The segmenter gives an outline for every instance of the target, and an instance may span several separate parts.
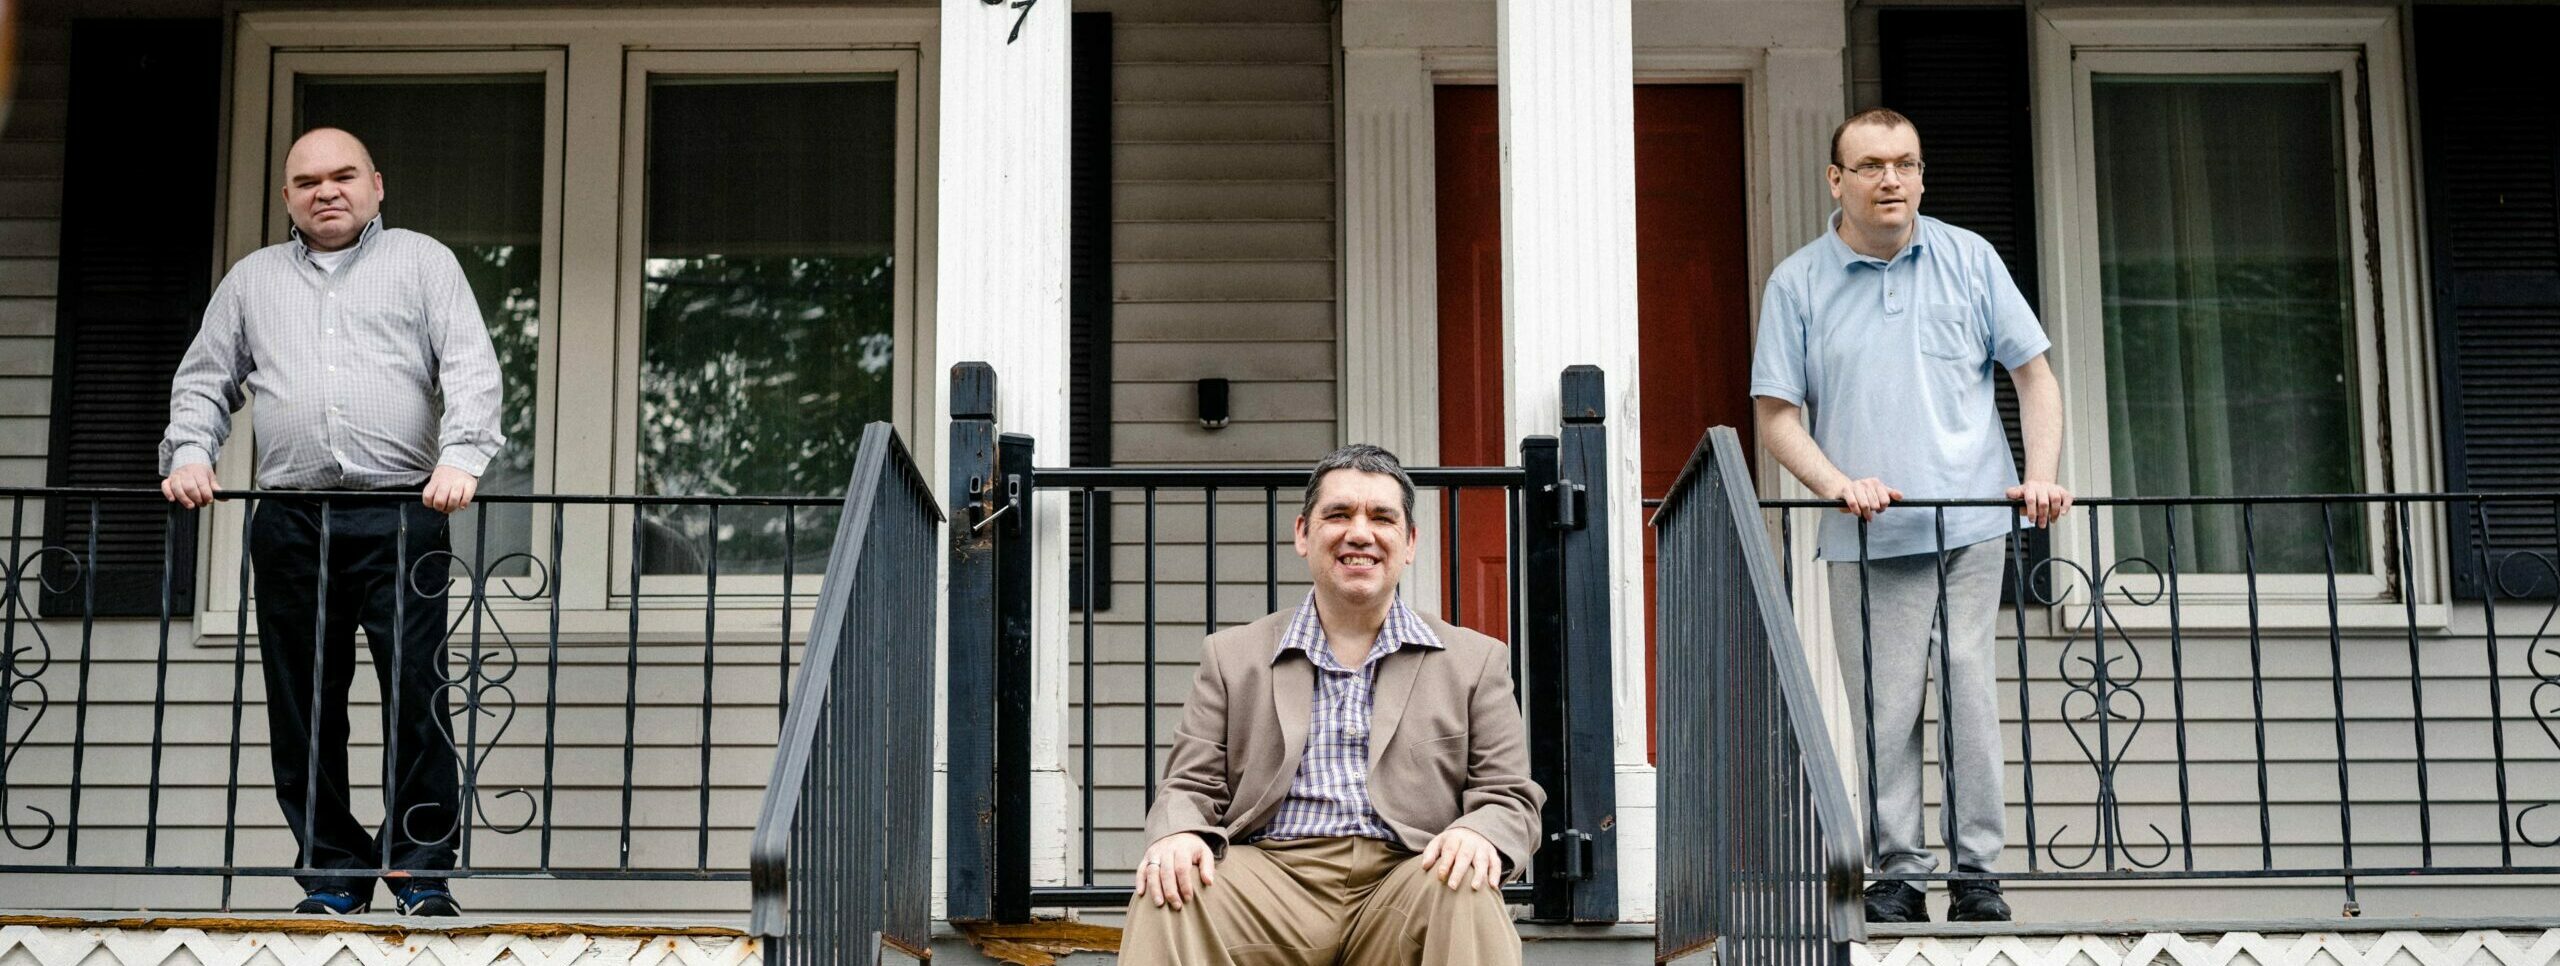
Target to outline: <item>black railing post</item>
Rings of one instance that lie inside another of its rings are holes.
[[[979,525],[998,508],[1003,488],[997,472],[996,373],[984,362],[963,362],[951,370],[948,488],[955,510],[949,530],[948,584],[946,905],[950,920],[985,921],[995,918],[997,871],[1001,865],[997,842],[999,766],[996,738],[997,623],[994,599],[996,574],[995,529]]]
[[[1604,374],[1597,366],[1568,366],[1561,379],[1562,420],[1556,501],[1563,566],[1563,635],[1558,641],[1568,762],[1568,822],[1558,833],[1561,842],[1580,842],[1583,878],[1573,885],[1569,919],[1578,922],[1615,922],[1619,916],[1616,852],[1614,703],[1612,689],[1614,603],[1616,591],[1612,570],[1610,481]]]
[[[990,517],[988,529],[995,531],[994,607],[996,630],[996,759],[998,767],[995,791],[997,867],[994,896],[994,921],[1012,923],[1030,921],[1031,790],[1030,727],[1032,696],[1032,597],[1035,531],[1032,525],[1034,439],[1028,435],[1007,433],[999,437],[995,518]]]
[[[1573,366],[1562,377],[1563,426],[1559,437],[1531,437],[1521,442],[1527,506],[1525,566],[1530,724],[1533,776],[1548,793],[1541,824],[1546,831],[1533,894],[1533,917],[1547,921],[1614,922],[1617,918],[1616,828],[1611,644],[1613,589],[1610,575],[1604,385],[1597,367]]]
[[[1547,794],[1539,826],[1546,831],[1571,828],[1571,761],[1564,703],[1566,677],[1561,666],[1564,586],[1562,540],[1559,525],[1559,442],[1555,437],[1533,436],[1522,439],[1524,521],[1521,575],[1524,614],[1523,661],[1528,694],[1524,709],[1531,741],[1532,777]],[[1580,841],[1553,835],[1541,843],[1533,882],[1532,919],[1561,922],[1570,918],[1574,887],[1587,867],[1579,848]]]

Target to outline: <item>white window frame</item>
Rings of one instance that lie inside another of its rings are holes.
[[[297,74],[544,74],[546,81],[544,240],[535,439],[509,442],[535,447],[536,490],[555,494],[628,493],[636,476],[639,234],[645,198],[636,179],[642,100],[635,95],[649,70],[697,71],[712,65],[722,75],[802,72],[896,74],[899,91],[897,364],[894,420],[921,465],[931,465],[935,442],[915,422],[938,388],[931,308],[937,13],[934,9],[762,10],[668,8],[630,11],[558,10],[487,11],[466,19],[408,11],[265,11],[242,14],[235,36],[221,270],[282,235],[285,218],[273,173],[292,137],[291,87]],[[724,643],[769,647],[778,636],[803,637],[820,574],[795,579],[787,630],[779,575],[724,576],[716,611],[700,599],[701,577],[645,577],[635,627],[643,642],[699,641],[709,629]],[[562,644],[630,641],[636,621],[628,590],[630,510],[572,505],[563,514],[564,567],[554,579]],[[255,616],[238,610],[245,507],[226,501],[211,511],[199,566],[198,642],[223,647],[255,629]],[[254,403],[238,415],[217,476],[223,488],[250,488]],[[490,605],[518,636],[548,620],[551,599],[513,601],[493,581]],[[533,553],[548,555],[550,512],[536,508]],[[561,413],[563,399],[604,400],[599,413]]]
[[[620,376],[612,392],[615,431],[623,437],[616,447],[610,486],[613,493],[637,493],[640,396],[636,377],[642,366],[646,232],[648,91],[652,76],[731,78],[845,75],[892,76],[897,87],[898,139],[894,162],[899,196],[893,242],[894,340],[900,348],[914,344],[916,290],[915,179],[916,60],[910,52],[858,50],[760,50],[756,51],[633,51],[626,60],[624,135],[621,169],[623,217],[617,318],[625,320],[618,339],[613,371]],[[783,581],[779,575],[731,575],[721,578],[723,599],[742,594],[772,598],[778,607]],[[689,575],[642,576],[643,595],[696,595],[706,591],[706,577]],[[916,437],[913,393],[893,395],[893,421],[906,439]],[[612,535],[615,560],[628,561],[633,549],[628,510],[617,510]],[[911,352],[893,354],[893,385],[912,386],[916,372]],[[814,594],[821,574],[795,574],[795,593]],[[627,585],[616,592],[627,596]]]
[[[2429,492],[2436,488],[2431,348],[2422,307],[2417,226],[2398,11],[2388,8],[2102,8],[2041,11],[2034,19],[2034,99],[2040,200],[2040,258],[2046,266],[2043,304],[2066,399],[2066,479],[2085,492],[2105,492],[2111,479],[2090,87],[2094,73],[2326,73],[2340,78],[2350,211],[2348,225],[2365,489],[2372,492]],[[2415,602],[2421,627],[2442,627],[2446,620],[2441,508],[2418,503],[2411,514],[2405,569],[2396,522],[2375,503],[2366,518],[2372,571],[2338,575],[2338,623],[2350,628],[2406,628]],[[2328,580],[2321,574],[2268,574],[2258,578],[2254,620],[2264,628],[2326,627],[2330,624]],[[2252,605],[2244,576],[2180,573],[2179,623],[2192,630],[2250,626]],[[2062,559],[2088,561],[2092,539],[2087,515],[2077,515],[2055,530],[2055,553]],[[2168,606],[2115,606],[2105,619],[2132,628],[2168,626]],[[2059,628],[2087,627],[2086,586],[2051,618]],[[2121,575],[2109,588],[2149,593],[2150,577]],[[2112,542],[2111,513],[2100,513],[2098,524]]]

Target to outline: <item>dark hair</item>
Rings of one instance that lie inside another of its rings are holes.
[[[1396,455],[1381,447],[1365,443],[1354,443],[1337,449],[1316,463],[1311,471],[1301,510],[1301,517],[1312,516],[1323,480],[1329,474],[1338,470],[1351,470],[1389,476],[1395,479],[1400,488],[1407,526],[1411,526],[1416,497],[1415,487]]]
[[[1835,129],[1831,142],[1831,164],[1846,168],[1848,163],[1840,156],[1840,146],[1842,137],[1849,128],[1860,125],[1875,125],[1888,128],[1901,127],[1911,128],[1916,133],[1916,126],[1904,115],[1889,108],[1875,107],[1857,112],[1846,119]]]

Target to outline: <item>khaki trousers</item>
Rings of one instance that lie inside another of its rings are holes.
[[[1202,889],[1178,912],[1135,896],[1129,906],[1119,961],[1128,966],[1387,966],[1518,966],[1522,945],[1498,890],[1464,887],[1454,890],[1431,874],[1418,855],[1386,842],[1361,836],[1233,845],[1214,869],[1215,884]]]

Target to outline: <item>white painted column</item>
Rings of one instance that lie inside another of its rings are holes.
[[[1441,465],[1438,422],[1436,213],[1433,201],[1433,92],[1418,48],[1345,50],[1343,160],[1343,331],[1339,359],[1342,441],[1383,445],[1411,466]],[[1440,539],[1426,539],[1404,585],[1412,600],[1439,607],[1443,561]],[[1425,500],[1416,520],[1425,534],[1440,534],[1437,501]]]
[[[1765,69],[1768,138],[1762,148],[1769,189],[1769,214],[1776,258],[1781,258],[1828,230],[1828,217],[1835,208],[1822,173],[1830,159],[1830,134],[1848,112],[1841,95],[1846,83],[1841,49],[1826,47],[1772,49],[1768,54]],[[1797,539],[1788,565],[1795,568],[1802,605],[1797,610],[1798,628],[1818,692],[1823,696],[1826,722],[1836,750],[1857,748],[1843,671],[1831,641],[1828,568],[1815,559],[1814,526],[1820,515],[1797,511]],[[1864,806],[1865,789],[1857,753],[1837,754],[1852,798]],[[1772,469],[1781,497],[1809,499],[1812,495],[1792,474]]]
[[[1507,439],[1558,432],[1560,372],[1572,363],[1597,365],[1606,372],[1611,517],[1607,522],[1617,597],[1612,621],[1621,918],[1639,922],[1653,919],[1654,774],[1647,761],[1640,483],[1637,299],[1631,17],[1630,0],[1497,0],[1506,358]]]
[[[999,375],[998,418],[1002,430],[1033,435],[1040,465],[1064,465],[1068,436],[1069,0],[1042,0],[1026,10],[974,0],[942,0],[937,124],[928,129],[938,145],[934,315],[937,369],[963,361],[988,361]],[[1078,803],[1063,767],[1068,720],[1066,622],[1067,502],[1063,494],[1045,494],[1033,504],[1038,552],[1033,564],[1032,878],[1035,884],[1064,882]],[[943,433],[949,414],[948,376],[938,378],[932,432]]]

